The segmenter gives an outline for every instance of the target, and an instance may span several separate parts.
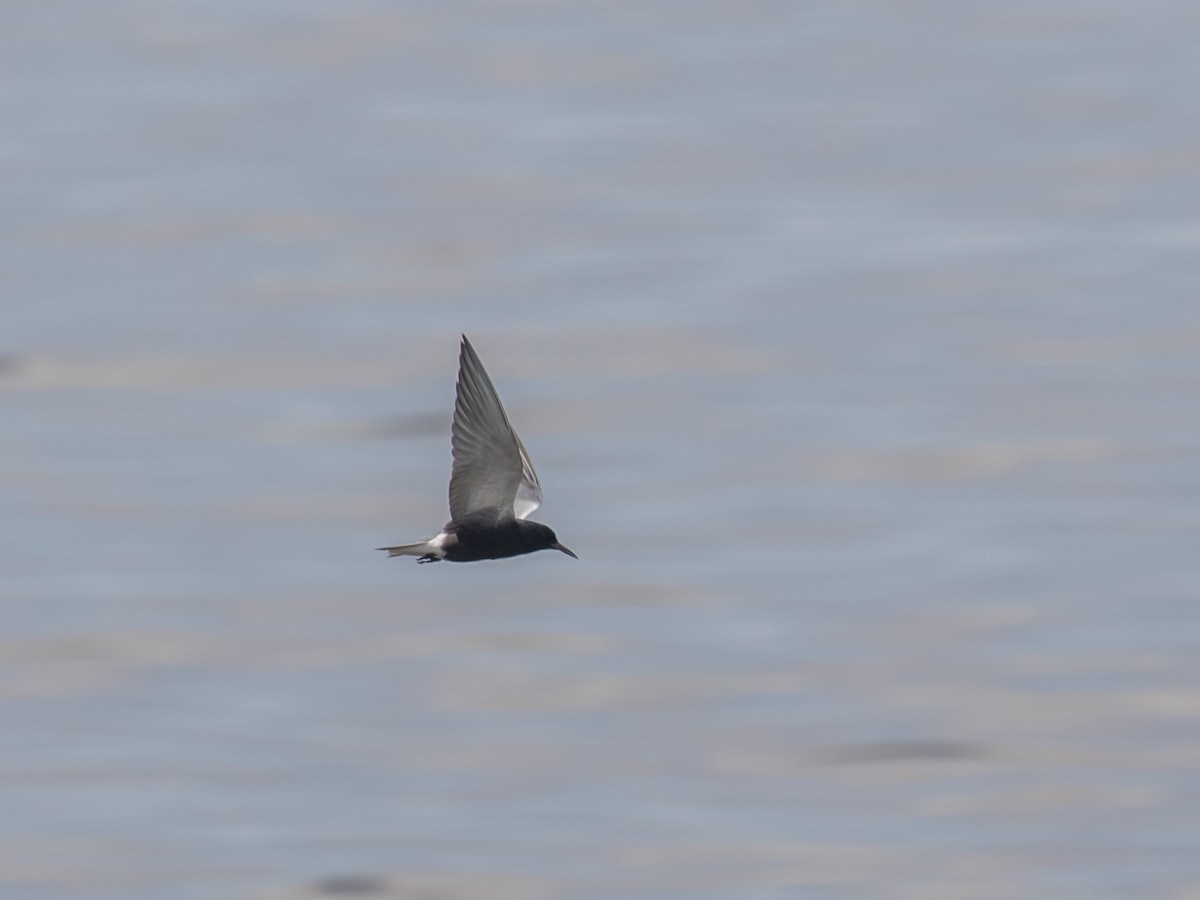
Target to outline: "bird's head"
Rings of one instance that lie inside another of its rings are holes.
[[[575,553],[559,542],[555,533],[550,527],[537,522],[522,521],[521,525],[527,541],[533,546],[535,550],[548,549],[558,550],[574,558],[578,559]]]

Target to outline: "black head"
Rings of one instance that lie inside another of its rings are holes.
[[[531,552],[544,549],[553,549],[558,550],[574,558],[578,559],[575,553],[563,545],[559,543],[554,531],[547,526],[540,523],[527,521],[519,521],[520,527],[523,537]]]

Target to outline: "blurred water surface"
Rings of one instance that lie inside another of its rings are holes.
[[[778,898],[1200,897],[1199,342],[1197,7],[1183,2],[678,3],[76,2],[13,5],[0,15],[0,202],[3,633],[0,638],[0,893],[13,898]],[[471,334],[539,468],[547,498],[539,514],[582,559],[545,554],[491,564],[417,566],[371,549],[428,535],[444,521],[455,358],[459,331]]]

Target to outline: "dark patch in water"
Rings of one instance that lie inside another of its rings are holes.
[[[387,438],[425,436],[442,433],[449,434],[450,418],[445,412],[428,412],[377,418],[365,424],[362,429],[363,436],[369,438]]]
[[[915,761],[958,761],[983,758],[988,754],[981,746],[970,743],[932,740],[924,741],[889,741],[842,745],[826,749],[817,754],[816,761],[820,764],[844,765]]]
[[[345,896],[380,895],[387,893],[388,889],[386,882],[378,876],[364,875],[341,875],[325,878],[315,884],[318,893],[330,895]]]

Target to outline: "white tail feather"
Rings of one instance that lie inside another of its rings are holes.
[[[409,544],[377,549],[387,552],[389,558],[396,556],[413,556],[420,557],[428,555],[435,559],[442,559],[445,555],[444,547],[449,543],[454,543],[456,538],[449,536],[444,531],[432,538]]]
[[[401,556],[421,556],[435,551],[436,549],[429,540],[419,542],[410,544],[391,547],[378,548],[379,550],[387,552],[388,557]]]

